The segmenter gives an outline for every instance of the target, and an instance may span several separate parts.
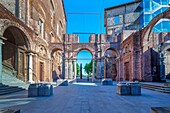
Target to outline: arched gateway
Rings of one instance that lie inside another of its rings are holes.
[[[75,68],[72,67],[76,67],[76,57],[78,53],[82,50],[86,50],[90,52],[92,54],[93,66],[93,78],[103,78],[105,74],[104,72],[108,72],[107,76],[104,77],[107,78],[111,78],[114,80],[116,80],[117,73],[116,66],[117,65],[116,61],[114,62],[112,68],[110,69],[109,67],[111,66],[107,66],[108,69],[104,69],[104,67],[105,59],[108,58],[108,54],[111,61],[113,57],[114,61],[118,56],[117,49],[118,51],[118,44],[116,43],[113,44],[109,42],[107,42],[107,37],[104,35],[91,35],[90,38],[90,42],[88,43],[79,43],[79,39],[78,35],[71,34],[69,34],[64,35],[64,41],[65,41],[63,46],[64,60],[64,66],[65,70],[63,74],[64,74],[66,79],[72,79],[76,77],[76,73],[72,73],[74,72],[72,71],[76,72]],[[110,70],[111,72],[115,72],[113,76],[109,74],[109,73],[110,72],[105,70]],[[114,55],[112,55],[112,50],[113,52]],[[96,66],[96,71],[95,68],[95,64]],[[110,53],[109,51],[111,51],[111,55]],[[113,47],[114,49],[114,50],[112,49]],[[73,63],[74,65],[74,66],[72,65]],[[107,64],[109,64],[108,62]]]

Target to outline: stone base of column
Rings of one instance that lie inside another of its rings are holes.
[[[29,81],[27,82],[29,83],[35,83],[35,81],[31,80]]]

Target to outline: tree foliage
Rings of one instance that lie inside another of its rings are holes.
[[[86,65],[84,67],[85,72],[89,75],[91,75],[92,71],[92,59],[90,63],[86,63]]]
[[[80,73],[80,67],[77,63],[76,66],[77,70],[76,68],[77,71],[77,75],[81,74]]]

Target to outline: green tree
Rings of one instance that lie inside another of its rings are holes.
[[[81,74],[80,73],[80,67],[77,63],[76,65],[77,71],[77,75]]]
[[[84,67],[85,72],[89,75],[91,75],[92,71],[92,59],[90,63],[86,63],[86,65]]]

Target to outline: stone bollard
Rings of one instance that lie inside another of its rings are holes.
[[[102,80],[101,84],[104,85],[113,85],[113,83],[112,79],[102,79]]]
[[[124,83],[118,83],[116,87],[116,93],[120,95],[130,95],[130,89],[129,85],[128,85]]]
[[[52,85],[48,84],[42,84],[39,88],[39,96],[49,96],[53,94],[53,89]]]
[[[68,86],[68,80],[64,80],[59,86]]]
[[[38,92],[40,84],[36,83],[34,84],[30,84],[28,90],[28,97],[37,97],[39,95]]]
[[[102,79],[101,85],[102,84],[103,85],[107,85],[107,80],[106,79]]]
[[[63,81],[63,79],[57,79],[57,82],[56,80],[57,85],[60,85]]]
[[[126,83],[130,86],[130,89],[131,95],[141,95],[141,87],[139,83],[137,82],[130,82]]]
[[[53,95],[53,85],[50,85],[50,95]]]

